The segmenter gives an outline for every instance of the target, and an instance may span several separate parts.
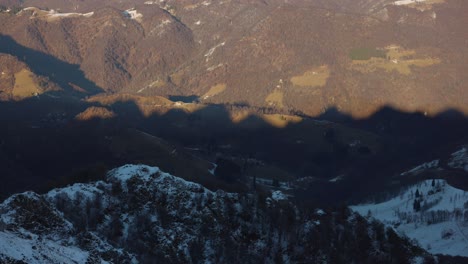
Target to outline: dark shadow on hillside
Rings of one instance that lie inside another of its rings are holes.
[[[56,83],[68,92],[72,92],[75,94],[79,94],[73,87],[71,84],[75,85],[86,91],[86,95],[93,95],[102,92],[102,89],[93,82],[87,79],[79,67],[79,65],[74,65],[58,59],[48,54],[38,51],[29,48],[21,45],[9,36],[0,34],[0,53],[5,53],[16,57],[21,61],[27,64],[34,73],[48,77],[52,81]]]
[[[297,178],[312,177],[316,180],[295,193],[297,199],[303,202],[332,204],[362,197],[383,190],[394,180],[394,176],[424,162],[434,160],[468,142],[468,119],[463,115],[451,110],[434,117],[428,117],[418,113],[406,113],[390,108],[384,108],[367,119],[358,120],[332,109],[323,115],[306,119],[298,123],[292,123],[282,128],[272,126],[256,115],[252,115],[238,122],[233,122],[229,111],[223,105],[210,105],[192,113],[175,108],[163,114],[144,115],[133,101],[120,102],[105,107],[117,114],[115,118],[80,121],[73,118],[88,107],[99,105],[77,100],[63,101],[42,95],[38,98],[32,98],[19,102],[0,102],[0,162],[1,174],[4,180],[0,191],[3,197],[12,193],[31,189],[43,191],[49,181],[56,181],[87,168],[102,166],[110,168],[129,163],[145,163],[158,166],[170,173],[207,184],[211,176],[203,162],[196,162],[200,157],[214,161],[214,157],[225,157],[240,160],[253,159],[289,172]],[[228,189],[217,179],[213,178],[212,189],[221,188]],[[337,182],[328,181],[340,175],[345,175],[344,180]],[[195,153],[186,149],[197,149]],[[359,146],[351,146],[357,141]]]
[[[177,102],[178,101],[182,102],[187,103],[197,102],[199,99],[199,97],[195,95],[188,96],[172,95],[174,96],[169,96],[169,100]]]

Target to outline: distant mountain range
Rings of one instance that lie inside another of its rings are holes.
[[[368,116],[384,106],[392,106],[403,111],[418,111],[433,114],[452,109],[468,113],[466,29],[468,6],[465,0],[414,1],[344,1],[280,1],[276,0],[230,1],[69,1],[2,1],[7,11],[0,12],[0,52],[15,56],[30,66],[35,74],[42,75],[65,89],[69,86],[89,96],[100,92],[113,93],[125,92],[142,95],[181,96],[205,103],[232,103],[271,108],[285,112],[301,111],[309,115],[317,115],[332,107],[356,117]],[[41,69],[40,64],[55,67],[52,71]]]

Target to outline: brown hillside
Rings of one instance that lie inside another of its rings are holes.
[[[358,117],[368,116],[386,104],[405,111],[420,111],[432,114],[452,108],[468,113],[467,38],[468,2],[460,0],[433,1],[418,5],[394,5],[392,1],[381,0],[287,1],[272,0],[228,1],[123,1],[116,3],[109,1],[76,1],[66,5],[61,1],[45,1],[25,0],[22,7],[33,5],[56,10],[50,11],[28,8],[15,15],[11,13],[0,13],[0,33],[11,36],[21,45],[50,54],[71,64],[79,64],[86,77],[108,92],[122,92],[148,96],[198,96],[203,103],[240,103],[258,107],[277,107],[285,111],[299,110],[311,115],[319,114],[331,106]],[[213,87],[224,87],[213,92]]]

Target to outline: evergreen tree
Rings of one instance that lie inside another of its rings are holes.
[[[416,199],[415,199],[413,204],[413,208],[416,212],[420,211],[421,207],[420,200]]]

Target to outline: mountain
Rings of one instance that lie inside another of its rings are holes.
[[[398,263],[465,263],[465,193],[468,188],[468,104],[467,45],[468,1],[461,0],[135,0],[0,0],[0,175],[0,263]]]
[[[319,115],[332,106],[355,117],[366,117],[389,105],[406,112],[418,111],[433,115],[452,108],[467,114],[466,71],[466,15],[468,5],[463,0],[425,1],[390,1],[378,0],[292,1],[266,0],[212,2],[199,0],[195,1],[90,1],[65,3],[61,1],[30,1],[19,3],[1,2],[11,8],[16,5],[22,8],[0,13],[1,35],[10,37],[20,46],[50,55],[69,64],[78,66],[85,78],[96,86],[94,90],[108,93],[123,92],[143,95],[184,96],[203,103],[232,104],[243,104],[255,107],[267,107],[280,111],[292,113],[298,110],[309,115]],[[19,48],[7,48],[4,43],[0,51],[19,57]],[[69,82],[85,90],[92,84]],[[64,74],[58,68],[56,74]]]
[[[467,237],[468,231],[467,227],[468,215],[467,207],[468,198],[465,190],[455,188],[442,179],[427,179],[403,187],[390,193],[387,193],[373,203],[351,206],[351,209],[365,216],[379,220],[388,226],[393,226],[399,233],[417,241],[422,247],[435,254],[467,256]],[[468,157],[466,148],[462,148],[452,154],[446,165],[453,168],[468,171]],[[440,171],[444,165],[440,160],[435,160],[416,167],[407,172],[402,173],[400,177],[411,177],[432,170]],[[447,177],[457,185],[458,180]]]
[[[411,244],[408,239],[400,237],[390,228],[386,229],[376,221],[371,222],[345,208],[330,210],[299,208],[279,191],[262,195],[231,193],[220,191],[213,192],[198,184],[192,183],[163,172],[156,167],[141,165],[127,165],[110,171],[104,180],[86,184],[76,184],[66,187],[52,190],[42,195],[31,192],[16,194],[5,200],[0,206],[0,261],[8,263],[153,263],[157,262],[172,263],[239,263],[276,262],[297,263],[353,263],[429,263],[433,258],[424,250]]]
[[[437,254],[468,256],[466,252],[467,247],[466,240],[466,235],[468,231],[466,227],[465,206],[467,199],[465,191],[452,187],[443,180],[434,180],[434,185],[432,185],[432,180],[426,180],[415,185],[409,187],[394,198],[384,202],[371,205],[362,205],[350,207],[362,215],[369,215],[383,222],[384,224],[394,226],[398,232],[418,241],[420,245],[432,253]]]
[[[58,86],[51,82],[44,76],[37,75],[23,62],[22,62],[15,57],[10,55],[0,53],[0,100],[20,100],[38,95],[47,92],[61,89]]]

